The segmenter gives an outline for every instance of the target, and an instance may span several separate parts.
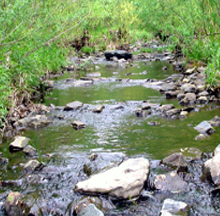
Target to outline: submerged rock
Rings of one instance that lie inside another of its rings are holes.
[[[78,130],[86,127],[84,123],[77,121],[72,122],[71,124],[75,130]]]
[[[11,143],[10,143],[9,147],[9,151],[12,152],[22,151],[28,144],[30,140],[29,138],[21,136],[16,136],[14,141]]]
[[[77,215],[78,216],[104,216],[103,212],[96,208],[97,207],[93,204],[89,204],[89,205],[81,210]]]
[[[173,167],[178,168],[179,173],[180,172],[184,172],[187,171],[188,167],[186,162],[182,153],[175,153],[167,157],[162,160],[162,163],[168,166],[169,166]]]
[[[157,176],[156,177],[154,181],[154,185],[155,189],[162,191],[169,191],[173,193],[177,193],[183,191],[185,191],[187,189],[188,185],[185,181],[180,178],[176,171],[171,172],[166,174],[162,174]]]
[[[188,216],[189,207],[187,203],[179,201],[176,201],[171,199],[167,199],[165,200],[164,201],[163,206],[160,214],[161,216],[178,215],[184,216]]]
[[[83,105],[83,103],[79,101],[76,101],[69,103],[65,105],[64,110],[65,111],[76,110],[82,107]]]
[[[201,122],[199,125],[198,124],[195,128],[194,126],[195,131],[196,129],[199,133],[211,135],[212,134],[216,131],[214,129],[211,125],[211,124],[206,121]]]
[[[77,191],[84,194],[105,194],[109,196],[113,199],[119,200],[128,199],[131,197],[137,197],[140,193],[143,188],[148,176],[149,172],[149,168],[150,164],[148,159],[140,158],[136,158],[134,159],[129,159],[121,164],[117,167],[112,168],[102,173],[96,174],[92,176],[88,179],[84,181],[77,183],[75,189]]]

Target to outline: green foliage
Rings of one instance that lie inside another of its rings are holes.
[[[82,47],[81,51],[84,53],[90,55],[88,54],[95,53],[95,48],[93,47],[86,46]]]

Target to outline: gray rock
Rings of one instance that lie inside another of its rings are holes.
[[[155,122],[148,122],[147,121],[148,125],[153,126],[157,126],[161,123],[157,122],[153,121]]]
[[[24,170],[27,172],[29,172],[41,169],[43,165],[43,164],[36,160],[31,160],[27,162],[24,166]]]
[[[188,93],[186,94],[185,94],[184,98],[178,103],[183,106],[185,105],[194,104],[196,101],[196,95],[193,93]]]
[[[186,118],[188,114],[188,112],[186,111],[181,111],[180,114],[180,118]]]
[[[142,110],[155,109],[159,108],[161,105],[161,104],[146,102],[145,101],[142,105]]]
[[[96,113],[101,113],[102,111],[105,107],[104,105],[100,105],[94,109],[93,112]]]
[[[32,157],[33,156],[38,156],[38,152],[37,151],[33,146],[29,145],[28,145],[21,151],[27,155]]]
[[[76,110],[82,107],[83,105],[83,103],[79,101],[76,101],[69,103],[65,105],[64,110],[65,111]]]
[[[79,130],[80,129],[85,128],[85,124],[81,122],[77,121],[72,122],[71,124],[75,130]]]
[[[184,93],[179,93],[177,96],[178,101],[182,101],[180,100],[184,99],[185,95]]]
[[[89,156],[89,159],[90,161],[84,164],[83,171],[89,176],[92,174],[114,167],[120,164],[126,157],[126,155],[122,153],[118,153],[116,152],[114,153],[97,153],[99,154],[94,153]]]
[[[196,102],[200,104],[204,104],[208,103],[208,98],[205,96],[200,96],[197,100]]]
[[[23,128],[27,127],[34,128],[40,128],[45,127],[51,123],[53,123],[44,115],[37,115],[35,116],[28,116],[24,118],[17,121],[14,125],[16,128],[22,127]]]
[[[210,94],[206,91],[203,91],[199,93],[198,96],[199,97],[204,96],[208,96]]]
[[[168,166],[174,167],[179,169],[177,170],[180,172],[186,172],[188,170],[188,166],[182,153],[175,153],[167,157],[162,160],[162,163]]]
[[[171,117],[175,115],[179,115],[181,111],[182,110],[178,109],[174,108],[176,109],[172,109],[165,112],[165,115],[170,118]]]
[[[146,181],[148,177],[149,171],[149,160],[142,158],[137,158],[133,159],[129,159],[121,164],[117,167],[112,168],[102,173],[95,174],[88,179],[84,181],[80,182],[76,184],[75,190],[81,193],[92,194],[105,194],[116,200],[128,199],[132,197],[137,197],[140,193],[143,188]]]
[[[194,67],[195,68],[190,68],[185,71],[184,74],[189,75],[193,74],[194,73],[196,68]]]
[[[168,104],[164,105],[160,106],[162,107],[157,108],[157,111],[161,112],[162,113],[163,113],[174,108],[173,104]]]
[[[12,152],[22,151],[28,144],[30,140],[31,139],[21,136],[16,136],[14,141],[11,143],[10,143],[9,147],[9,151]]]
[[[199,141],[197,140],[203,140],[207,138],[207,136],[203,134],[200,134],[196,136],[195,139],[195,140]]]
[[[3,165],[8,164],[9,161],[8,158],[7,158],[0,156],[0,165]]]
[[[195,131],[196,129],[199,133],[211,135],[212,134],[216,131],[214,129],[211,125],[211,124],[206,121],[201,122],[199,125],[198,124],[195,128],[194,126]]]
[[[89,204],[89,205],[81,210],[77,215],[78,216],[104,216],[103,212],[96,208],[97,207],[93,204]]]
[[[163,206],[161,212],[161,216],[176,215],[187,216],[190,208],[189,207],[187,203],[179,201],[176,201],[171,199],[167,199],[165,200],[164,201]]]
[[[155,189],[163,191],[169,191],[173,193],[181,192],[182,191],[186,191],[188,186],[188,184],[183,180],[179,177],[176,171],[171,172],[166,174],[162,174],[157,176],[156,177],[154,181],[154,185]]]
[[[113,105],[111,108],[111,110],[115,110],[124,109],[124,106],[122,105]]]
[[[219,170],[220,164],[220,154],[216,154],[215,156],[204,163],[204,172],[208,180],[212,181],[215,185],[220,185],[220,168]]]
[[[25,215],[23,211],[25,209],[21,208],[23,207],[23,204],[21,200],[22,196],[23,195],[17,192],[11,192],[7,197],[4,207],[5,207],[5,211],[7,215],[8,216],[21,216]]]
[[[183,85],[182,84],[181,90],[185,93],[195,93],[196,92],[196,88],[194,84],[186,83]]]

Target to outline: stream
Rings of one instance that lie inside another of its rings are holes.
[[[190,207],[190,215],[220,215],[220,205],[219,196],[211,196],[210,191],[215,187],[202,178],[202,166],[219,143],[220,128],[215,128],[217,132],[204,140],[194,140],[199,133],[193,128],[204,120],[209,120],[220,113],[219,107],[214,104],[203,105],[205,104],[196,105],[196,110],[183,119],[168,119],[160,115],[152,114],[145,117],[136,117],[135,110],[141,106],[143,100],[161,104],[173,104],[176,108],[181,108],[177,99],[167,99],[157,90],[145,87],[141,84],[144,79],[155,79],[162,80],[177,72],[173,70],[173,65],[166,61],[134,61],[133,66],[123,67],[103,60],[94,64],[89,65],[87,69],[79,72],[80,77],[86,77],[87,73],[98,72],[103,78],[98,79],[92,85],[76,87],[71,84],[71,79],[75,79],[76,72],[65,73],[63,77],[54,78],[54,90],[48,93],[45,98],[44,104],[48,106],[52,104],[59,108],[73,101],[81,101],[85,106],[75,111],[65,111],[58,109],[51,111],[48,116],[54,116],[53,123],[46,127],[41,129],[21,131],[22,135],[30,138],[33,144],[39,151],[46,165],[40,172],[28,175],[23,172],[19,164],[27,162],[27,157],[20,152],[11,154],[8,149],[8,142],[1,144],[0,150],[9,160],[9,164],[1,167],[0,172],[0,181],[5,180],[12,182],[0,188],[0,201],[4,203],[6,194],[10,191],[18,191],[25,195],[25,200],[34,209],[41,208],[39,215],[71,215],[71,206],[85,196],[73,192],[77,182],[87,178],[84,165],[90,163],[89,156],[93,153],[98,153],[100,160],[95,164],[94,173],[107,166],[120,162],[122,158],[143,157],[149,159],[152,165],[150,176],[153,180],[155,175],[166,173],[169,169],[157,165],[159,160],[176,152],[180,152],[192,148],[195,154],[199,150],[204,152],[202,159],[190,164],[189,169],[193,177],[188,178],[189,188],[187,192],[175,193],[152,191],[150,195],[135,202],[114,203],[115,207],[105,211],[105,215],[147,215],[151,216],[159,215],[164,199],[169,198],[186,202]],[[74,130],[70,123],[76,120],[85,123],[86,127],[80,130]],[[101,113],[95,113],[91,111],[100,104],[106,106]],[[148,122],[157,122],[157,126],[151,126]],[[166,66],[168,70],[161,70]],[[131,79],[127,83],[126,79]]]

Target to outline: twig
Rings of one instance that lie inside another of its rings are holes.
[[[19,25],[14,28],[7,36],[0,41],[1,44],[5,39],[6,39],[14,32],[20,27],[23,22],[23,20]]]

